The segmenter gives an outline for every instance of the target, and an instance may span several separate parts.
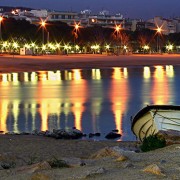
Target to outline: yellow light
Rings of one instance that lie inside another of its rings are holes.
[[[45,21],[41,21],[41,26],[44,27],[46,26],[46,22]]]
[[[124,47],[125,51],[127,48],[127,46],[125,44]]]
[[[146,45],[142,47],[146,50],[150,49],[149,48],[149,47],[150,46]]]
[[[0,22],[4,21],[3,20],[3,17],[1,15],[0,17]]]
[[[66,45],[65,44],[64,49],[68,49],[68,46]]]
[[[116,25],[115,28],[115,29],[118,33],[121,29],[121,25]]]
[[[166,45],[166,48],[168,51],[172,51],[174,47],[172,44],[168,44],[170,45]]]
[[[111,47],[108,45],[106,45],[105,48],[108,49]]]
[[[172,50],[173,49],[173,45],[169,45],[169,49]]]
[[[35,47],[35,43],[32,43],[31,46],[34,47]]]
[[[13,44],[14,49],[15,48],[19,47],[18,46],[18,45],[15,41]]]
[[[42,49],[45,50],[46,48],[45,44],[44,46],[43,44]]]
[[[56,46],[56,48],[60,48],[60,44],[57,43]]]
[[[25,44],[25,48],[29,49],[30,47],[30,45],[29,44]]]
[[[79,29],[79,25],[77,24],[75,24],[75,29],[78,30]]]
[[[159,26],[157,29],[158,34],[159,32],[160,34],[162,30]]]
[[[4,48],[8,46],[7,42],[3,42],[3,46]]]
[[[78,45],[75,46],[75,47],[77,51],[80,47]]]

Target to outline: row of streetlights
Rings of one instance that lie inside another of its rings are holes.
[[[160,42],[160,36],[162,32],[162,27],[157,27],[156,31],[157,35],[157,52],[161,53]],[[80,27],[80,23],[76,23],[75,22],[73,31],[74,37],[74,45],[75,43],[75,42],[78,37],[78,32]],[[42,44],[45,44],[45,40],[44,33],[46,26],[46,20],[41,20],[40,25],[41,23],[42,31]],[[117,25],[115,25],[114,30],[115,28],[116,36],[117,41],[120,37],[121,38],[120,30],[121,32],[122,28],[121,24]],[[2,29],[1,25],[2,27],[3,16],[0,16],[0,40],[2,40]],[[120,48],[122,44],[122,39],[121,39],[120,40]],[[119,49],[117,45],[118,50],[117,48],[117,52],[119,55]]]
[[[67,53],[71,52],[72,53],[85,53],[86,51],[86,47],[81,47],[76,44],[76,45],[65,44],[55,43],[49,43],[38,46],[37,44],[33,43],[21,45],[16,42],[11,42],[5,41],[0,44],[0,48],[2,52],[13,52],[10,50],[17,50],[24,47],[24,48],[28,50],[32,50],[33,55],[35,52],[36,51],[42,53],[49,52],[53,53],[64,52],[66,51]],[[103,45],[105,46],[100,46],[99,44],[95,44],[88,47],[90,48],[92,53],[100,53],[102,49],[102,52],[111,53],[111,49],[115,49],[116,47],[109,44]],[[142,47],[143,53],[149,53],[151,52],[151,48],[149,45],[145,45],[143,46]],[[172,44],[168,44],[165,46],[167,53],[173,52],[174,47]],[[129,47],[124,45],[122,48],[124,53],[126,54]]]

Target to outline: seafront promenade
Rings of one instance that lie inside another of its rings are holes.
[[[143,66],[166,65],[180,65],[180,54],[175,54],[177,55],[172,54],[152,55],[128,55],[110,56],[106,55],[86,54],[75,54],[73,55],[71,54],[67,56],[65,55],[51,55],[35,56],[5,55],[0,56],[0,72],[27,72],[45,70],[51,70],[72,69],[95,68],[121,67],[136,66]]]

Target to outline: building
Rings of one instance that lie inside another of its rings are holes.
[[[92,16],[89,16],[88,19],[88,26],[95,26],[110,27],[114,27],[116,25],[121,24],[123,29],[124,27],[123,28],[124,24],[124,19],[122,15],[96,15]]]
[[[179,33],[180,31],[180,18],[173,18],[173,22],[175,23],[176,27],[176,33]]]
[[[162,27],[162,33],[166,35],[170,34],[171,33],[176,33],[176,23],[171,19],[164,18],[159,16],[157,16],[152,19],[148,20],[148,22],[154,23],[156,28],[160,27],[161,29]]]
[[[48,15],[48,21],[60,21],[68,24],[69,25],[73,25],[75,21],[76,22],[80,20],[77,12],[49,12]]]

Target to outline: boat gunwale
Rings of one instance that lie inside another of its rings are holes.
[[[135,124],[139,119],[140,118],[145,114],[151,110],[161,110],[159,109],[166,110],[180,110],[180,106],[176,105],[149,105],[145,107],[138,112],[134,117],[132,121],[131,128],[131,129],[134,134],[133,128]]]

